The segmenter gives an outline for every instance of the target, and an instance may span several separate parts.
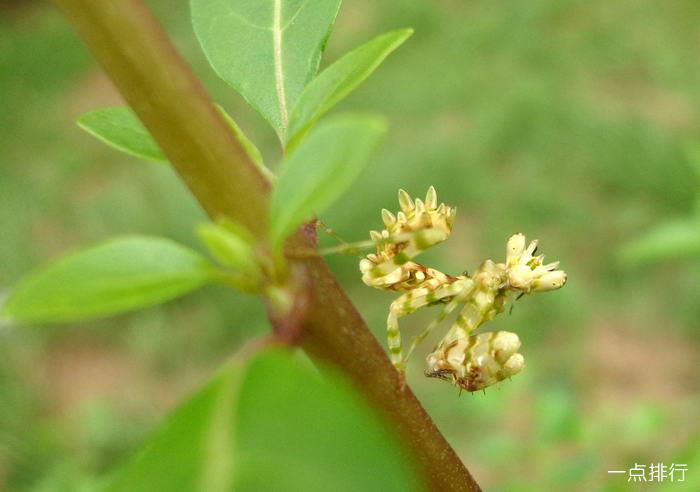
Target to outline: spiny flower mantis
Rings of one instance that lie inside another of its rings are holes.
[[[426,376],[440,378],[468,391],[480,390],[516,374],[524,368],[524,358],[518,351],[522,343],[515,333],[502,331],[473,334],[476,329],[502,312],[509,297],[558,289],[566,283],[566,273],[558,269],[559,262],[544,264],[544,255],[535,256],[538,241],[527,244],[523,234],[512,235],[507,242],[506,261],[500,264],[488,259],[471,275],[452,276],[412,261],[421,252],[447,239],[451,232],[455,214],[454,208],[444,204],[438,205],[435,188],[430,186],[424,201],[411,199],[405,191],[399,190],[400,211],[395,215],[387,210],[382,210],[382,217],[385,227],[381,232],[371,231],[370,236],[377,252],[368,255],[359,262],[363,282],[370,287],[402,293],[390,306],[387,322],[387,339],[392,362],[403,378],[406,362],[417,346],[436,326],[459,306],[461,311],[445,336],[428,356]],[[403,352],[398,320],[420,308],[445,303],[444,310],[413,341],[405,357]]]

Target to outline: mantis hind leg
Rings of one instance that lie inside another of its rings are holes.
[[[464,288],[458,281],[447,285],[443,285],[433,289],[422,287],[417,288],[402,295],[392,302],[387,320],[387,340],[391,361],[394,366],[400,373],[404,372],[407,359],[403,354],[401,335],[399,327],[399,318],[410,314],[423,307],[439,302],[443,302],[452,298]],[[410,352],[413,351],[417,342],[414,341]]]
[[[454,311],[456,307],[460,305],[463,301],[457,294],[449,301],[435,319],[422,331],[416,336],[414,338],[404,360],[407,361],[415,350],[418,344],[424,340],[432,331],[436,327],[450,314]]]

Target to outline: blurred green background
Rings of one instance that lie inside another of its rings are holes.
[[[380,208],[397,209],[396,191],[400,186],[417,195],[435,184],[439,198],[459,208],[451,240],[422,257],[424,263],[452,273],[475,268],[485,257],[503,258],[506,238],[515,231],[540,239],[543,253],[561,261],[570,281],[560,292],[524,299],[489,328],[519,332],[528,368],[512,381],[480,394],[459,396],[452,386],[422,377],[422,358],[440,334],[425,344],[409,366],[409,382],[439,426],[486,490],[631,490],[624,476],[606,474],[609,469],[628,469],[636,463],[688,463],[686,483],[646,484],[646,489],[700,490],[698,327],[700,316],[700,261],[690,257],[623,268],[614,260],[622,246],[660,223],[693,214],[700,187],[686,148],[700,140],[700,3],[695,0],[562,0],[494,1],[346,0],[327,48],[325,65],[362,41],[393,27],[414,26],[417,32],[341,109],[383,112],[391,121],[390,136],[361,179],[322,219],[347,240],[364,239],[369,229],[380,228]],[[268,329],[258,300],[220,288],[211,288],[165,307],[90,324],[20,329],[0,327],[0,490],[76,490],[126,457],[179,399],[193,390],[245,340]],[[204,216],[170,169],[123,156],[80,131],[73,121],[86,110],[121,103],[118,95],[56,10],[42,2],[4,0],[0,6],[0,293],[6,293],[22,273],[62,253],[118,233],[161,234],[195,246],[193,228]],[[279,156],[273,132],[208,67],[192,33],[186,0],[147,1],[216,99],[225,105],[261,149],[272,167]],[[392,296],[363,286],[354,257],[335,257],[328,260],[382,344],[386,311]],[[402,326],[415,334],[436,314],[435,310],[408,317]]]

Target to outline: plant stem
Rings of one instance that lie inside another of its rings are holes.
[[[56,0],[92,53],[125,99],[146,126],[177,171],[208,214],[213,217],[223,214],[231,215],[260,239],[266,233],[265,215],[269,185],[250,161],[245,151],[235,138],[222,117],[209,99],[201,85],[142,2],[109,0],[91,1]]]
[[[193,194],[211,217],[227,216],[246,226],[260,241],[265,238],[269,185],[234,138],[197,79],[179,55],[141,0],[53,0],[63,11],[89,49],[151,133]],[[479,491],[479,487],[410,390],[401,390],[398,376],[383,350],[343,291],[332,276],[321,257],[292,259],[294,265],[304,270],[309,280],[308,306],[299,342],[310,355],[339,367],[383,414],[412,451],[423,472],[430,491]],[[315,248],[315,229],[308,224],[290,242],[290,248]]]

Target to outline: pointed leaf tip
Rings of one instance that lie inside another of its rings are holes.
[[[402,29],[383,34],[362,45],[348,53],[331,65],[306,86],[295,106],[290,118],[289,137],[291,148],[315,122],[324,114],[356,88],[374,72],[384,60],[412,34],[413,29]]]
[[[178,297],[194,290],[215,279],[216,273],[213,267],[198,253],[167,239],[142,236],[126,236],[108,241],[75,253],[52,263],[25,277],[12,292],[2,309],[2,315],[12,318],[15,323],[49,323],[79,321],[99,318],[155,305]]]
[[[272,197],[270,222],[271,240],[275,247],[279,247],[283,239],[304,221],[310,219],[313,214],[322,212],[336,200],[355,180],[368,162],[370,156],[378,144],[387,127],[384,118],[372,116],[347,115],[331,119],[318,127],[288,156],[277,181]]]
[[[157,162],[167,162],[167,158],[151,135],[133,111],[127,107],[109,107],[91,111],[81,116],[77,121],[79,127],[110,146],[116,149],[136,157]]]

